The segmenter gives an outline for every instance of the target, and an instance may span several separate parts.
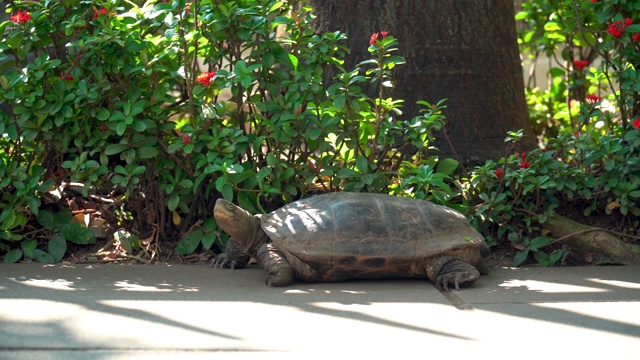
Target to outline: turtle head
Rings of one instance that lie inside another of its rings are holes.
[[[224,231],[237,241],[247,253],[253,255],[259,246],[266,241],[266,235],[261,227],[260,220],[244,209],[226,200],[219,198],[216,202],[214,210],[214,215],[216,222],[220,227]]]

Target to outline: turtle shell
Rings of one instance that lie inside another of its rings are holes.
[[[323,272],[335,271],[342,267],[351,269],[351,275],[341,275],[346,278],[408,276],[408,267],[417,261],[440,255],[469,251],[478,252],[480,247],[485,247],[484,238],[472,228],[465,217],[455,210],[426,201],[380,194],[360,193],[330,193],[293,202],[261,218],[263,229],[279,249]],[[360,271],[364,276],[356,276]]]

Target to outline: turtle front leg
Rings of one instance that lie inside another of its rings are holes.
[[[272,243],[270,243],[261,245],[257,253],[258,259],[267,273],[267,276],[265,281],[266,285],[275,287],[288,285],[294,281],[293,269],[283,253]]]
[[[480,277],[480,273],[475,267],[468,263],[450,256],[445,256],[433,259],[426,264],[427,275],[439,291],[449,291],[449,286],[451,285],[455,286],[456,290],[459,290],[460,286],[470,286]]]
[[[217,256],[212,263],[212,267],[221,268],[240,269],[245,267],[248,263],[251,257],[245,253],[239,243],[234,239],[230,238],[227,244],[225,253],[222,253]]]

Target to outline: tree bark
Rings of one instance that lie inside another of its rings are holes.
[[[317,17],[314,25],[319,33],[338,30],[346,33],[351,54],[345,65],[348,70],[371,56],[367,51],[371,34],[383,30],[400,40],[399,53],[407,59],[407,64],[399,66],[394,74],[396,86],[392,97],[405,100],[403,119],[407,120],[418,115],[417,99],[434,103],[447,97],[447,124],[445,128],[455,152],[442,134],[436,134],[442,155],[451,156],[457,153],[464,162],[481,163],[485,160],[501,157],[504,153],[504,140],[507,131],[525,129],[526,138],[521,148],[535,147],[535,140],[530,128],[524,93],[523,77],[516,37],[513,0],[477,0],[469,1],[449,0],[427,1],[405,0],[309,0]]]
[[[640,265],[640,246],[625,242],[610,233],[603,230],[598,230],[554,213],[543,225],[549,231],[551,236],[557,239],[564,238],[560,243],[565,244],[574,249],[600,254],[608,260],[616,262],[620,262],[627,265]]]

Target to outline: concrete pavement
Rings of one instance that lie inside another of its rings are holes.
[[[54,359],[209,358],[213,356],[229,358],[298,358],[302,355],[313,358],[356,356],[378,358],[407,355],[424,358],[441,355],[446,359],[478,359],[478,355],[495,359],[566,358],[640,359],[640,267],[499,268],[477,281],[474,287],[453,292],[446,297],[425,280],[353,281],[335,284],[298,283],[284,288],[269,288],[264,285],[264,272],[256,266],[241,270],[225,270],[196,265],[81,265],[0,264],[0,359]]]

